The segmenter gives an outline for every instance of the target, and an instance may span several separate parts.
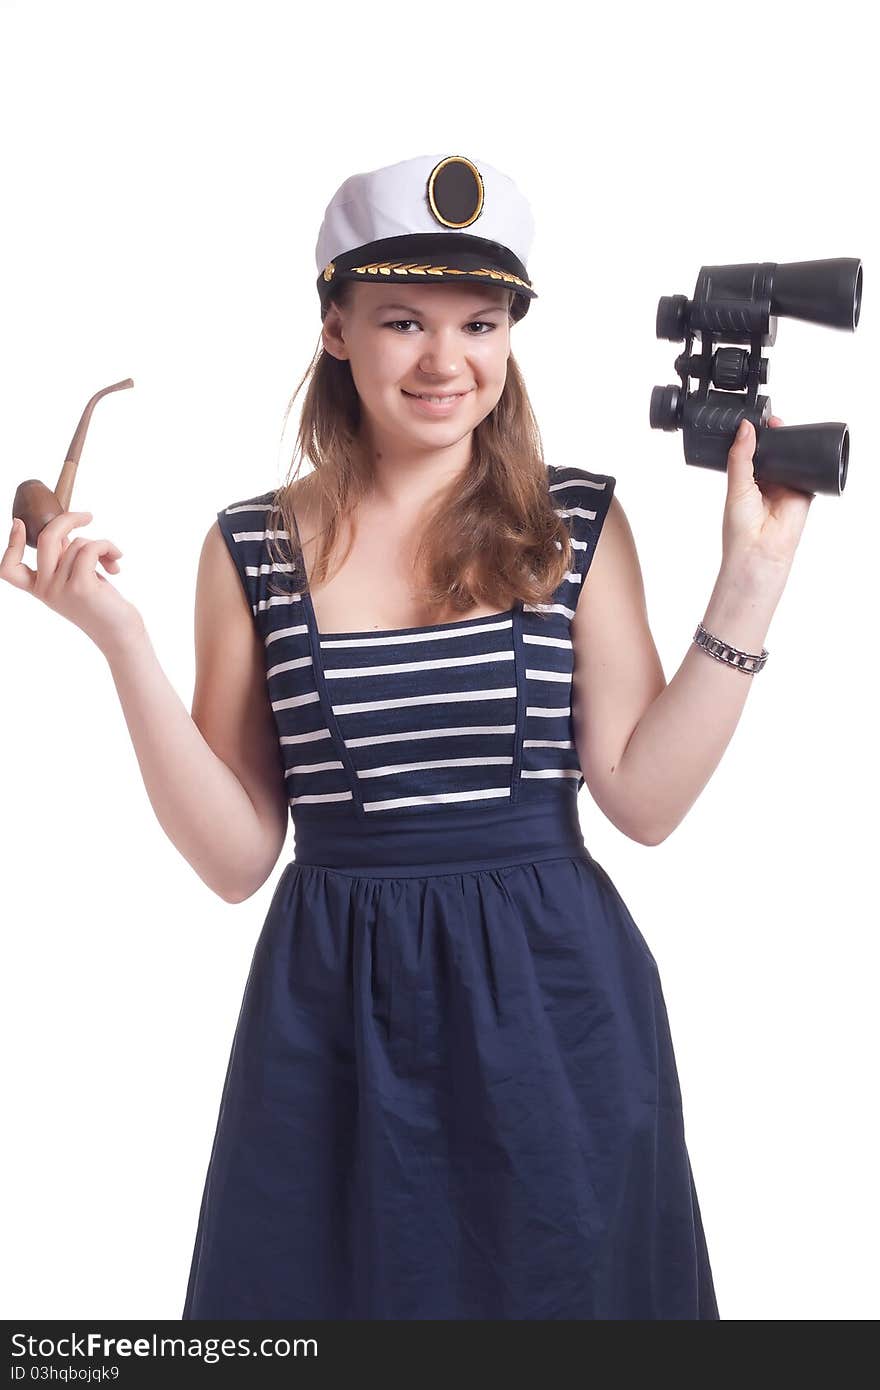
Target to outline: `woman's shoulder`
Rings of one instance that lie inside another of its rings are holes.
[[[240,517],[245,518],[247,514],[255,514],[268,512],[278,492],[278,488],[271,488],[247,497],[241,497],[227,503],[216,513],[222,527],[224,518],[234,519]]]
[[[271,519],[277,488],[270,488],[251,496],[237,498],[221,507],[216,514],[217,525],[235,564],[251,606],[256,614],[259,597],[260,580],[265,564],[267,534],[278,524]]]
[[[547,464],[546,468],[550,492],[555,496],[562,493],[567,493],[579,488],[584,492],[596,495],[606,492],[613,492],[616,480],[614,476],[590,470],[582,466],[569,464]]]
[[[597,523],[600,529],[609,508],[616,484],[616,477],[573,465],[547,465],[549,492],[556,508],[575,530],[582,530],[584,522]]]
[[[587,572],[612,500],[616,483],[616,477],[573,465],[548,465],[548,487],[556,509],[565,521],[570,534],[575,571],[583,578]]]
[[[217,525],[238,567],[242,568],[259,562],[275,494],[275,489],[268,489],[259,493],[244,497],[238,497],[224,504],[216,513]]]

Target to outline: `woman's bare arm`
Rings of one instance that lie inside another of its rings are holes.
[[[634,541],[624,510],[615,495],[612,500],[578,603],[572,625],[575,654],[573,713],[580,764],[592,796],[609,819],[631,838],[650,846],[661,843],[683,819],[711,777],[733,735],[754,678],[712,658],[691,643],[678,671],[667,685],[648,623],[643,580]],[[702,620],[707,629],[743,650],[760,652],[785,581],[757,583],[722,567]]]
[[[196,681],[191,716],[164,674],[142,622],[103,650],[113,677],[150,801],[164,832],[205,883],[227,902],[239,902],[255,893],[275,866],[286,836],[289,810],[274,722],[268,699],[262,648],[235,567],[216,522],[205,537],[198,570],[195,619]]]

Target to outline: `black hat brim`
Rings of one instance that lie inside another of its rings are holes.
[[[519,258],[508,248],[497,242],[463,233],[413,233],[374,241],[334,257],[318,276],[317,284],[323,318],[333,297],[334,287],[342,280],[363,280],[376,283],[395,281],[414,283],[455,282],[506,286],[514,291],[510,314],[516,322],[527,312],[531,298],[538,297]]]

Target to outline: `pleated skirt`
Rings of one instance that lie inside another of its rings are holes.
[[[183,1319],[718,1319],[719,1313],[683,1125],[682,1101],[664,998],[655,960],[613,882],[584,846],[573,796],[550,796],[502,808],[450,808],[387,816],[376,826],[340,813],[304,818],[296,826],[295,858],[283,869],[255,947],[231,1049],[198,1220]]]

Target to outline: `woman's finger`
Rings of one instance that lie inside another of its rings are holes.
[[[36,572],[29,566],[23,563],[23,557],[26,533],[24,524],[20,519],[14,518],[12,524],[8,545],[0,560],[0,576],[15,587],[32,593],[37,576]]]
[[[99,558],[103,566],[109,573],[113,569],[118,570],[117,560],[123,552],[107,538],[85,540],[81,538],[76,538],[72,544],[69,561],[65,566],[64,559],[59,567],[59,571],[66,571],[67,580],[74,579],[88,571],[95,572],[95,565]]]
[[[47,582],[55,572],[60,556],[67,551],[69,543],[67,539],[70,531],[87,524],[93,519],[92,513],[85,511],[80,512],[63,512],[52,518],[43,528],[37,538],[37,573],[38,583]]]

